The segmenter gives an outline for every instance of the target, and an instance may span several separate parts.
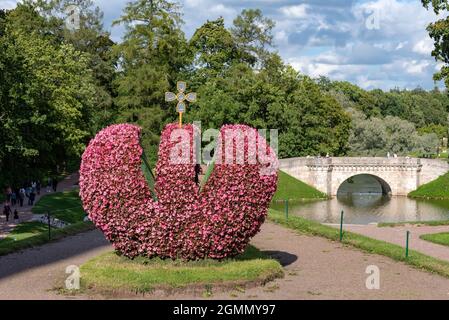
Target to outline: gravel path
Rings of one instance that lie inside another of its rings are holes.
[[[65,238],[55,242],[52,242],[43,246],[25,250],[20,252],[0,257],[0,299],[65,299],[66,297],[55,293],[52,289],[56,287],[64,285],[64,280],[68,275],[65,274],[66,267],[72,265],[80,265],[91,258],[101,253],[112,249],[108,242],[105,240],[101,232],[94,230]]]
[[[409,245],[411,249],[439,259],[449,261],[449,247],[447,246],[437,244],[420,239],[419,237],[424,234],[428,234],[445,232],[449,232],[449,226],[422,226],[412,225],[393,227],[378,227],[375,225],[347,225],[343,228],[348,231],[364,235],[373,238],[396,244],[405,247],[406,239],[406,231],[411,231]],[[332,224],[331,226],[338,228],[340,227]]]
[[[263,287],[248,289],[243,293],[236,291],[229,293],[215,293],[212,298],[222,299],[354,299],[449,299],[449,279],[412,268],[404,264],[383,256],[369,254],[350,247],[346,247],[337,242],[333,242],[323,238],[301,235],[272,223],[265,223],[262,232],[254,238],[252,243],[262,250],[270,252],[274,257],[278,257],[285,268],[285,278],[276,280]],[[367,290],[365,283],[369,275],[364,272],[369,265],[377,265],[380,270],[380,290]],[[177,298],[187,298],[180,294]]]
[[[404,264],[382,256],[364,253],[360,251],[323,238],[299,235],[292,231],[271,223],[265,223],[261,233],[254,238],[252,243],[260,249],[268,252],[274,257],[278,258],[285,267],[285,278],[276,280],[262,287],[224,292],[213,292],[211,299],[449,299],[449,279],[412,268]],[[0,299],[82,299],[90,297],[82,296],[69,297],[56,294],[51,288],[62,285],[65,278],[65,268],[70,265],[79,265],[91,258],[112,248],[98,231],[90,231],[33,249],[29,249],[22,252],[0,257]],[[365,272],[368,265],[377,265],[380,270],[380,290],[368,290],[365,285],[368,276]],[[145,299],[202,299],[202,295],[176,294],[171,296],[159,295],[146,295]],[[131,296],[130,298],[142,298],[142,296]]]

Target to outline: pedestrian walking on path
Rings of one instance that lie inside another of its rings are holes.
[[[35,199],[36,195],[35,191],[33,190],[32,190],[29,197],[30,205],[33,206],[34,204]]]
[[[20,188],[18,195],[18,201],[20,205],[20,207],[23,207],[24,200],[26,196],[26,193],[24,188],[22,188],[24,187]]]
[[[34,194],[32,196],[32,182],[27,182],[23,183],[21,188],[17,191],[17,205],[24,206],[18,213],[20,223],[26,222],[32,220],[33,217],[31,201],[35,204],[41,197],[44,193],[45,184],[41,186],[41,195],[37,194],[39,183],[36,179]],[[59,191],[72,190],[78,187],[79,173],[75,172],[61,180],[56,186]],[[6,237],[14,228],[18,224],[14,223],[5,223],[0,225],[0,239]],[[51,192],[53,186],[52,179],[49,179],[49,192]],[[10,206],[11,211],[9,211],[9,217],[14,218],[13,210]],[[2,202],[0,202],[0,216],[4,214],[3,209],[1,206]],[[4,221],[2,217],[0,221]],[[18,207],[16,211],[19,211]]]
[[[14,206],[17,204],[17,196],[16,191],[13,191],[11,195],[11,205]]]
[[[11,213],[11,210],[10,205],[7,201],[4,206],[4,210],[3,212],[5,216],[6,220],[6,222],[9,222],[9,217]]]
[[[56,178],[54,178],[53,180],[52,178],[52,183],[53,191],[56,192],[57,190],[57,188],[58,182]]]
[[[50,177],[49,179],[48,177],[46,191],[47,193],[51,192],[52,185],[52,181]]]

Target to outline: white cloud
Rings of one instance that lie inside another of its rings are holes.
[[[385,89],[396,87],[412,88],[418,86],[429,89],[433,88],[432,74],[441,68],[442,64],[435,61],[430,55],[433,45],[426,30],[427,25],[438,18],[431,10],[426,10],[419,0],[341,0],[323,1],[299,0],[294,2],[290,0],[261,0],[248,2],[232,0],[179,0],[183,6],[184,30],[188,38],[207,20],[213,20],[222,15],[227,26],[231,25],[234,18],[242,9],[256,6],[261,9],[264,15],[275,20],[274,39],[276,49],[282,57],[296,69],[313,77],[321,75],[326,75],[335,80],[346,80],[367,88],[379,87]],[[105,13],[105,28],[111,30],[114,41],[119,41],[125,28],[121,27],[111,28],[111,22],[119,17],[127,1],[123,0],[93,0]],[[367,29],[366,24],[367,18],[374,12],[378,15],[379,29]],[[0,8],[14,8],[16,0],[0,0]]]
[[[430,56],[434,46],[433,45],[433,41],[428,37],[426,37],[426,38],[419,41],[413,46],[413,51],[419,54],[426,56]]]
[[[214,5],[208,9],[211,13],[216,14],[223,16],[235,15],[236,13],[234,9],[226,6],[222,4],[216,4],[218,5]]]
[[[409,41],[402,41],[404,42],[399,42],[395,48],[395,50],[399,50],[405,47],[406,44],[407,46],[408,42]]]
[[[274,41],[279,45],[287,45],[288,43],[288,34],[284,30],[280,30],[280,31],[275,32],[274,37]]]
[[[287,6],[283,7],[280,8],[281,13],[290,18],[305,18],[307,15],[307,10],[308,6],[304,4],[300,4],[300,5]]]
[[[16,5],[17,1],[13,0],[0,0],[0,9],[13,9]]]
[[[410,60],[412,61],[404,61],[402,64],[403,67],[407,73],[412,74],[420,74],[424,72],[426,68],[428,68],[430,66],[430,62],[426,60],[418,60],[420,61],[414,60]]]

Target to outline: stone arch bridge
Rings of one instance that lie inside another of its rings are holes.
[[[280,170],[281,170],[302,181],[331,196],[336,196],[339,188],[346,180],[354,176],[364,174],[373,176],[378,180],[382,187],[384,193],[390,193],[393,195],[406,195],[410,192],[417,189],[421,185],[429,182],[435,179],[449,171],[449,163],[441,160],[409,158],[401,157],[396,158],[378,157],[336,157],[322,158],[318,157],[314,158],[293,158],[280,160]]]

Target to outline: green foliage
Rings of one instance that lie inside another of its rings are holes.
[[[378,89],[366,91],[348,82],[332,81],[324,77],[319,77],[316,81],[322,89],[328,92],[337,99],[344,109],[355,109],[361,112],[368,117],[378,117],[395,116],[415,124],[417,128],[433,125],[441,125],[447,127],[448,123],[449,99],[447,92],[441,92],[437,88],[431,91],[426,91],[419,88],[412,90],[404,90],[394,89],[387,92]]]
[[[9,183],[20,183],[22,179],[36,178],[43,174],[44,169],[56,171],[56,166],[65,162],[68,158],[79,157],[90,134],[90,128],[94,107],[95,88],[92,75],[88,66],[88,57],[68,44],[55,45],[48,36],[40,36],[38,32],[27,30],[27,26],[18,26],[16,19],[20,21],[25,13],[29,19],[41,20],[32,7],[19,5],[16,10],[6,14],[6,28],[10,31],[0,38],[0,70],[0,113],[2,117],[0,131],[3,137],[0,143],[0,180]]]
[[[417,155],[436,152],[435,137],[447,136],[449,101],[448,92],[416,90],[367,91],[347,82],[334,81],[321,77],[315,81],[289,67],[273,49],[273,21],[267,18],[257,9],[244,9],[228,28],[223,18],[205,22],[188,40],[182,30],[181,7],[170,0],[136,0],[127,4],[121,16],[113,25],[124,25],[126,31],[122,43],[114,44],[103,27],[103,14],[92,0],[23,0],[16,8],[8,11],[0,10],[0,185],[18,184],[26,180],[61,174],[65,170],[72,170],[89,139],[102,128],[112,123],[135,123],[142,127],[142,143],[152,167],[156,161],[160,133],[165,124],[176,120],[175,105],[164,102],[164,92],[174,90],[177,80],[187,80],[189,90],[198,92],[199,101],[189,106],[185,121],[201,120],[203,129],[220,127],[229,123],[244,123],[255,127],[279,130],[279,157],[288,157],[329,154],[335,156],[395,153]],[[432,36],[437,43],[434,56],[445,63],[446,22],[442,20],[428,27]],[[69,3],[80,7],[80,30],[68,30],[63,18]],[[446,1],[432,1],[435,11],[446,10]],[[350,117],[350,110],[358,110],[362,115]],[[430,6],[430,1],[422,1],[425,6]]]
[[[444,63],[439,72],[434,75],[434,80],[444,80],[447,88],[449,85],[449,65],[448,67],[449,59],[449,21],[446,17],[442,17],[442,18],[428,25],[427,30],[429,33],[430,38],[434,39],[434,50],[432,51],[432,55],[436,60]],[[433,10],[436,14],[445,13],[449,10],[449,0],[421,0],[423,5],[427,10],[431,5],[433,8]]]
[[[422,198],[445,199],[449,199],[449,173],[441,176],[435,180],[421,186],[416,190],[410,193],[408,197],[417,198]]]
[[[311,79],[302,76],[282,62],[277,54],[268,52],[268,48],[272,43],[272,30],[274,23],[263,16],[260,10],[245,10],[234,21],[234,26],[228,31],[222,18],[207,22],[198,28],[187,45],[181,30],[178,8],[163,1],[147,2],[138,1],[129,5],[119,22],[128,25],[124,42],[115,48],[120,54],[123,69],[116,82],[118,96],[116,100],[121,112],[116,121],[136,123],[143,127],[142,144],[151,163],[155,163],[159,133],[165,124],[175,119],[174,105],[169,106],[162,100],[165,92],[173,89],[175,81],[183,77],[189,84],[189,90],[198,92],[199,102],[191,105],[185,117],[186,122],[201,121],[203,128],[219,128],[224,124],[241,123],[260,128],[279,128],[280,156],[285,157],[320,153],[340,155],[345,153],[351,120],[334,98],[322,91]],[[175,52],[161,52],[157,48],[162,41],[179,49]],[[256,73],[254,66],[260,68]],[[154,14],[157,18],[152,20]]]
[[[111,107],[110,91],[108,87],[115,72],[114,63],[110,58],[111,42],[108,34],[102,32],[101,15],[98,8],[92,10],[92,0],[77,0],[76,4],[82,9],[81,30],[72,32],[66,29],[61,15],[69,1],[64,0],[40,1],[25,0],[14,9],[0,14],[0,29],[8,30],[0,33],[0,137],[0,181],[2,185],[7,184],[17,185],[31,179],[40,179],[46,175],[60,174],[71,163],[77,162],[90,136],[106,123],[110,122],[110,115],[104,117]]]
[[[113,252],[109,252],[94,258],[81,266],[83,288],[92,288],[96,291],[113,293],[119,291],[123,293],[139,293],[150,292],[156,289],[163,289],[167,290],[186,287],[244,285],[250,283],[258,283],[262,284],[279,277],[283,276],[282,268],[278,261],[269,258],[253,246],[249,246],[243,254],[235,258],[222,261],[206,260],[188,262],[168,260],[141,258],[132,260],[119,256]]]
[[[375,108],[374,97],[366,91],[362,89],[355,85],[345,81],[334,81],[331,86],[333,91],[343,94],[348,99],[349,103],[354,105],[368,117],[375,116],[379,115],[379,110]]]
[[[387,116],[383,118],[374,117],[368,118],[362,113],[353,109],[351,112],[353,121],[353,126],[349,140],[350,155],[377,156],[386,156],[389,152],[393,157],[393,154],[404,156],[409,155],[432,154],[436,153],[439,143],[439,139],[435,133],[431,133],[419,135],[415,128],[414,124],[400,118],[391,116]]]
[[[312,154],[326,154],[341,155],[345,153],[350,127],[350,118],[333,97],[325,93],[309,78],[299,74],[291,68],[283,65],[270,65],[270,69],[264,69],[256,74],[249,66],[242,64],[235,64],[229,68],[222,77],[210,79],[198,89],[199,99],[197,106],[192,107],[186,117],[187,121],[200,120],[204,128],[219,128],[222,124],[235,123],[243,123],[259,128],[275,128],[279,130],[279,157],[285,157],[304,156]]]
[[[220,18],[214,21],[208,21],[203,25],[197,29],[190,41],[190,45],[193,49],[196,57],[195,62],[195,66],[201,68],[205,78],[208,77],[214,77],[222,75],[222,72],[225,70],[237,59],[238,55],[237,46],[232,35],[225,27],[223,18]]]
[[[164,101],[165,91],[171,91],[192,60],[188,45],[180,26],[182,22],[178,5],[162,0],[149,1],[143,0],[128,3],[120,19],[114,22],[114,25],[124,24],[126,31],[123,42],[115,46],[114,51],[115,56],[120,60],[120,69],[113,83],[117,96],[114,100],[120,112],[114,121],[118,123],[124,122],[135,123],[142,127],[142,145],[147,152],[151,164],[155,163],[157,155],[157,146],[159,142],[159,135],[164,125],[174,120],[174,106],[170,106],[170,112],[166,111],[168,106]]]
[[[266,62],[270,55],[266,47],[273,47],[273,36],[272,31],[275,25],[274,21],[263,16],[261,10],[257,9],[244,9],[239,16],[236,17],[233,22],[233,26],[230,30],[241,53],[242,57],[242,61],[246,61],[251,66],[256,66],[260,67],[267,63]]]
[[[273,198],[273,201],[291,200],[314,199],[324,199],[328,197],[323,193],[316,189],[293,177],[282,171],[278,171],[278,183],[277,190]]]
[[[422,135],[427,134],[435,134],[440,139],[449,137],[448,136],[448,129],[446,126],[437,124],[432,124],[418,129],[418,133]]]

